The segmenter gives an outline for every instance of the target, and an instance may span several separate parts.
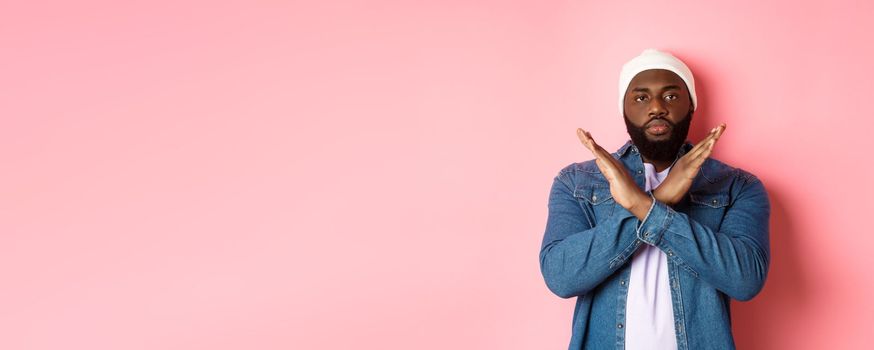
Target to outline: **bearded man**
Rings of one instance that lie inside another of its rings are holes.
[[[576,298],[569,349],[735,349],[730,318],[730,299],[748,301],[759,293],[765,282],[770,260],[769,227],[770,206],[767,193],[761,181],[749,172],[709,157],[725,128],[725,123],[713,128],[705,138],[694,145],[687,141],[688,130],[698,103],[692,72],[684,63],[669,53],[648,48],[622,66],[619,82],[619,108],[631,139],[612,154],[597,144],[589,132],[578,128],[577,135],[594,159],[565,166],[555,177],[549,194],[547,223],[539,255],[541,272],[548,289],[562,298]]]

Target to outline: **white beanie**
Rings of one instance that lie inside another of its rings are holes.
[[[619,85],[619,107],[620,115],[624,116],[624,96],[632,79],[640,72],[651,69],[663,69],[671,71],[677,74],[685,83],[692,99],[693,110],[697,109],[697,100],[695,90],[694,79],[691,70],[679,59],[669,53],[650,48],[645,50],[638,56],[633,58],[624,64],[620,72]]]

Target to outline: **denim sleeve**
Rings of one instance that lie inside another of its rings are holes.
[[[754,177],[743,180],[743,185],[732,205],[728,208],[718,232],[691,219],[685,214],[674,210],[665,204],[656,201],[649,214],[641,224],[636,236],[646,243],[657,246],[667,254],[669,259],[673,259],[691,270],[692,274],[734,299],[745,301],[752,299],[763,287],[769,266],[770,257],[769,236],[769,224],[770,206],[767,193],[762,183]]]
[[[624,263],[633,252],[632,246],[636,238],[635,229],[639,220],[626,210],[618,206],[611,215],[592,226],[587,219],[578,199],[573,196],[573,191],[566,174],[560,173],[554,180],[549,197],[547,222],[539,256],[541,272],[550,291],[563,298],[584,295],[596,287]]]

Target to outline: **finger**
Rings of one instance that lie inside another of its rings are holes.
[[[712,153],[713,147],[715,140],[710,140],[707,144],[697,156],[697,157],[692,160],[691,163],[693,167],[698,168],[705,162],[705,160],[709,158]]]
[[[579,128],[578,127],[577,132],[578,137],[583,145],[593,153],[593,155],[596,153],[591,143],[588,135],[585,130]]]
[[[697,164],[699,163],[703,163],[704,159],[708,158],[712,150],[716,140],[711,138],[707,140],[697,152],[690,157],[693,163]]]
[[[717,128],[712,128],[709,132],[707,136],[700,141],[691,149],[687,152],[687,155],[692,156],[700,150],[706,143],[716,132]]]
[[[606,168],[604,164],[600,159],[596,158],[595,161],[596,164],[599,169],[602,173],[604,173],[606,172]]]
[[[701,150],[700,154],[697,155],[695,159],[695,163],[704,163],[704,160],[708,158],[713,153],[713,149],[716,144],[717,139],[713,139],[709,141],[708,141],[706,145]]]
[[[713,128],[710,132],[707,137],[702,140],[691,150],[687,154],[690,158],[695,159],[701,157],[702,153],[706,151],[706,148],[710,147],[712,150],[712,146],[711,142],[715,143],[721,135],[725,128],[725,123],[723,123],[718,126]],[[704,156],[706,157],[710,155]]]
[[[583,129],[579,128],[576,131],[578,137],[581,142],[584,146],[588,147],[588,145],[587,138]]]
[[[720,125],[716,127],[716,131],[714,137],[712,137],[716,140],[718,140],[724,132],[726,128],[726,124],[725,123],[721,123]]]
[[[596,143],[590,133],[580,128],[578,129],[578,133],[588,149],[592,152],[595,157],[603,160],[605,156],[605,152],[601,146]]]
[[[604,161],[599,158],[595,158],[595,162],[600,172],[609,180],[610,178],[610,168],[604,162]]]
[[[596,163],[603,174],[612,174],[613,171],[618,169],[619,165],[617,160],[608,152],[604,148],[597,144],[589,132],[584,130],[582,131],[586,138],[596,159]]]
[[[721,136],[724,131],[726,127],[726,123],[721,123],[721,124],[713,128],[708,136],[709,139],[718,140]]]
[[[585,131],[584,129],[578,128],[578,134],[581,140],[587,148],[594,153],[598,152],[597,151],[597,145],[596,143],[589,132]]]
[[[725,123],[723,123],[713,129],[716,130],[713,136],[706,147],[704,157],[709,157],[709,156],[714,148],[716,143],[717,142],[724,131],[726,126]]]
[[[608,160],[610,161],[615,160],[610,153],[605,150],[605,149],[595,142],[593,138],[589,132],[586,132],[586,134],[591,143],[594,150],[599,154],[603,161],[604,160]]]
[[[709,157],[713,150],[715,146],[715,145],[721,136],[724,131],[726,127],[725,123],[722,123],[718,128],[715,135],[714,136],[711,141],[710,140],[709,146],[704,157]]]
[[[693,149],[692,149],[683,156],[689,159],[697,159],[703,151],[704,151],[708,144],[712,139],[711,135],[701,140]]]
[[[612,182],[614,177],[615,171],[615,166],[600,158],[595,160],[601,173],[605,178],[607,180]]]

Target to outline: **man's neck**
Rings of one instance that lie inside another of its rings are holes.
[[[648,163],[652,164],[656,172],[660,172],[666,169],[672,165],[672,162],[666,161],[654,161],[650,160],[645,157],[641,156],[642,160],[644,163]]]

